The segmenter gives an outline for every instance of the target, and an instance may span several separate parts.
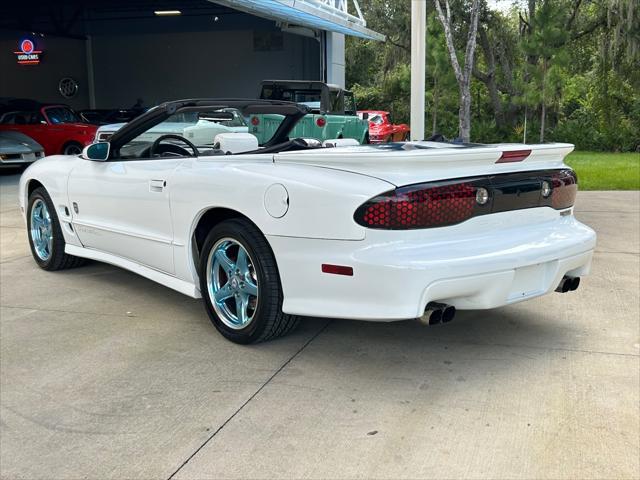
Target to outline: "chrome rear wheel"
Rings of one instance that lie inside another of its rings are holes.
[[[215,328],[228,340],[241,344],[249,344],[265,341],[284,335],[293,330],[298,323],[299,318],[293,315],[286,314],[282,311],[283,293],[277,265],[272,249],[264,236],[256,226],[246,218],[235,217],[220,222],[212,226],[202,244],[198,260],[200,289],[206,311]]]
[[[220,319],[227,327],[237,330],[247,327],[254,319],[258,305],[259,297],[259,291],[258,278],[254,262],[247,250],[241,243],[232,238],[222,238],[216,242],[209,255],[206,268],[206,279],[207,287],[213,308]]]

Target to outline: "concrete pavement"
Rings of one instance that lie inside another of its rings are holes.
[[[2,479],[216,478],[640,478],[640,303],[640,192],[580,192],[576,215],[597,230],[600,239],[591,274],[574,294],[554,295],[497,310],[459,313],[452,324],[429,328],[413,322],[382,324],[307,319],[294,334],[277,341],[245,348],[225,341],[210,324],[199,302],[128,272],[99,263],[59,273],[42,272],[30,258],[25,229],[16,205],[16,176],[3,175],[0,179],[0,470]]]

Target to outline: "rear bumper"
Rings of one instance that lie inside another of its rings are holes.
[[[369,231],[364,241],[341,241],[276,237],[268,237],[276,256],[284,292],[283,310],[289,314],[382,321],[421,317],[428,302],[436,301],[453,305],[459,309],[486,309],[498,307],[540,296],[554,290],[564,275],[583,276],[589,272],[596,237],[595,232],[570,215],[562,217],[551,208],[539,208],[480,217],[452,227],[406,232]],[[321,273],[322,263],[352,266],[354,276],[344,276]]]

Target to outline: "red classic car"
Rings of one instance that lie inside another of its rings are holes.
[[[408,140],[410,131],[409,125],[403,124],[394,125],[390,113],[385,111],[363,110],[365,111],[358,111],[358,115],[363,118],[365,113],[368,114],[370,143],[385,143]]]
[[[93,142],[97,128],[96,126],[83,123],[81,119],[72,109],[64,105],[44,105],[33,102],[24,103],[16,102],[11,102],[5,105],[0,106],[0,131],[17,131],[30,137],[43,146],[46,155],[61,154],[73,155],[81,153],[83,147]]]

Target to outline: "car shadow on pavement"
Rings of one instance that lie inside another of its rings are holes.
[[[417,348],[421,350],[438,349],[452,345],[466,345],[515,347],[539,349],[571,349],[572,324],[566,324],[538,304],[546,299],[536,299],[523,304],[488,310],[458,311],[454,320],[446,324],[428,326],[417,320],[410,320],[387,322],[371,322],[341,319],[303,318],[299,328],[305,335],[309,332],[316,332],[329,323],[327,327],[313,343],[321,343],[322,337],[340,338],[340,343],[355,345],[396,346],[406,351]],[[72,283],[83,283],[88,281],[95,286],[94,291],[106,293],[122,291],[121,300],[126,311],[127,300],[131,301],[130,310],[137,309],[136,313],[145,314],[138,309],[147,305],[152,305],[158,310],[168,309],[181,312],[180,317],[189,318],[216,334],[205,312],[200,299],[193,299],[126,270],[92,261],[85,267],[54,274],[66,276]],[[252,348],[267,348],[275,340]]]

